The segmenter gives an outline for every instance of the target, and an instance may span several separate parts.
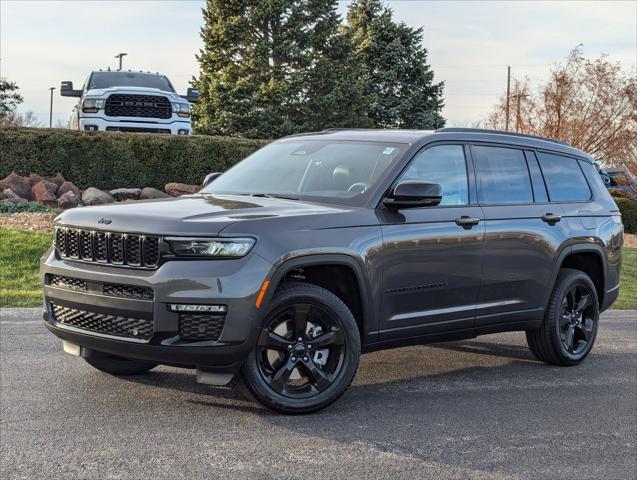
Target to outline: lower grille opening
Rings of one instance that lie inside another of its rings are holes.
[[[54,323],[60,326],[69,326],[88,331],[98,333],[114,336],[144,340],[149,340],[153,334],[153,320],[131,318],[76,309],[62,306],[55,304],[51,304]]]
[[[210,340],[215,341],[219,339],[225,323],[225,315],[197,314],[179,314],[179,337],[185,340],[198,341]]]

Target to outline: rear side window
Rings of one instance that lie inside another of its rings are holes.
[[[560,155],[538,152],[538,159],[548,191],[550,201],[556,202],[565,201],[584,201],[591,199],[591,192],[584,176],[580,168],[576,159]]]
[[[399,180],[417,180],[433,182],[440,184],[442,192],[442,199],[440,205],[468,205],[468,181],[464,149],[462,145],[438,145],[426,149],[415,158]]]
[[[517,149],[498,147],[474,146],[473,149],[475,160],[478,182],[478,194],[479,202],[483,204],[522,203],[533,203],[533,196],[531,182],[527,165],[523,151]]]

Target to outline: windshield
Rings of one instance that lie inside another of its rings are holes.
[[[175,92],[172,86],[166,77],[162,75],[132,72],[94,72],[90,78],[88,89],[101,89],[113,87],[143,87],[161,89],[159,90]]]
[[[399,156],[406,145],[391,143],[340,141],[328,141],[295,139],[278,141],[259,150],[233,167],[201,191],[205,193],[282,196],[291,198],[318,197],[338,203],[349,204],[358,202],[352,200],[363,196],[378,180],[393,160]]]

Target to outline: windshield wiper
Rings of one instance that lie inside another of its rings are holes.
[[[262,193],[253,193],[248,195],[255,197],[275,198],[293,200],[299,200],[299,198],[297,197],[280,194]]]

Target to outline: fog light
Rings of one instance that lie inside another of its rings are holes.
[[[187,135],[189,134],[189,130],[187,129],[179,129],[178,132],[179,135]]]
[[[224,313],[227,311],[227,307],[222,305],[205,305],[183,304],[168,304],[169,311],[178,312],[194,312],[217,313]]]
[[[98,126],[96,125],[85,125],[85,131],[98,131]]]

